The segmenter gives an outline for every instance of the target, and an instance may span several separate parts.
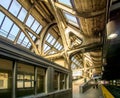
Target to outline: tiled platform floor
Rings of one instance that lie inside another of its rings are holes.
[[[81,94],[80,92],[79,94],[79,87],[81,83],[83,80],[76,80],[78,81],[74,81],[73,84],[73,98],[104,98],[102,94],[102,92],[100,88],[96,89],[93,89],[92,87],[85,92]]]

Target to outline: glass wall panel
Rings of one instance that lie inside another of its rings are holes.
[[[12,61],[3,59],[0,58],[0,98],[12,98],[12,78],[13,80],[12,73]]]
[[[40,93],[45,92],[45,80],[46,70],[47,69],[43,68],[38,67],[37,70],[37,93]]]
[[[17,97],[20,97],[29,95],[33,95],[34,93],[34,66],[26,65],[27,64],[18,63],[17,66]]]
[[[62,73],[60,73],[60,89],[66,89],[67,87],[67,75]]]
[[[54,90],[58,90],[58,81],[59,73],[55,71],[54,74],[53,87],[54,85],[53,89],[54,87]]]

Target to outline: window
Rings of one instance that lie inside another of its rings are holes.
[[[8,81],[7,83],[8,79],[8,73],[0,73],[0,89],[7,89],[8,87]]]
[[[37,93],[40,93],[45,92],[45,80],[46,70],[47,69],[43,68],[38,67],[37,70]]]
[[[62,73],[60,73],[60,89],[66,89],[67,87],[67,75]]]
[[[0,58],[0,97],[3,98],[12,98],[12,82],[13,78],[12,73],[12,61],[8,60],[7,60]]]
[[[26,64],[18,63],[17,68],[17,97],[28,96],[26,95],[34,94],[34,66],[31,66]]]
[[[0,79],[0,89],[4,88],[4,80]]]
[[[58,90],[58,80],[59,74],[56,70],[54,73],[54,83],[53,81],[54,90]]]

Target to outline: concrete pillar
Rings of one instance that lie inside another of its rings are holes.
[[[48,67],[46,74],[46,86],[45,87],[46,91],[45,89],[46,93],[51,92],[55,89],[53,89],[54,75],[54,69],[52,67]]]

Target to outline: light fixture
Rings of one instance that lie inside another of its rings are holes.
[[[113,39],[117,37],[118,36],[117,31],[116,25],[115,21],[111,21],[107,23],[107,39]]]
[[[119,35],[117,33],[113,33],[109,35],[108,38],[109,39],[113,39],[117,37]]]

